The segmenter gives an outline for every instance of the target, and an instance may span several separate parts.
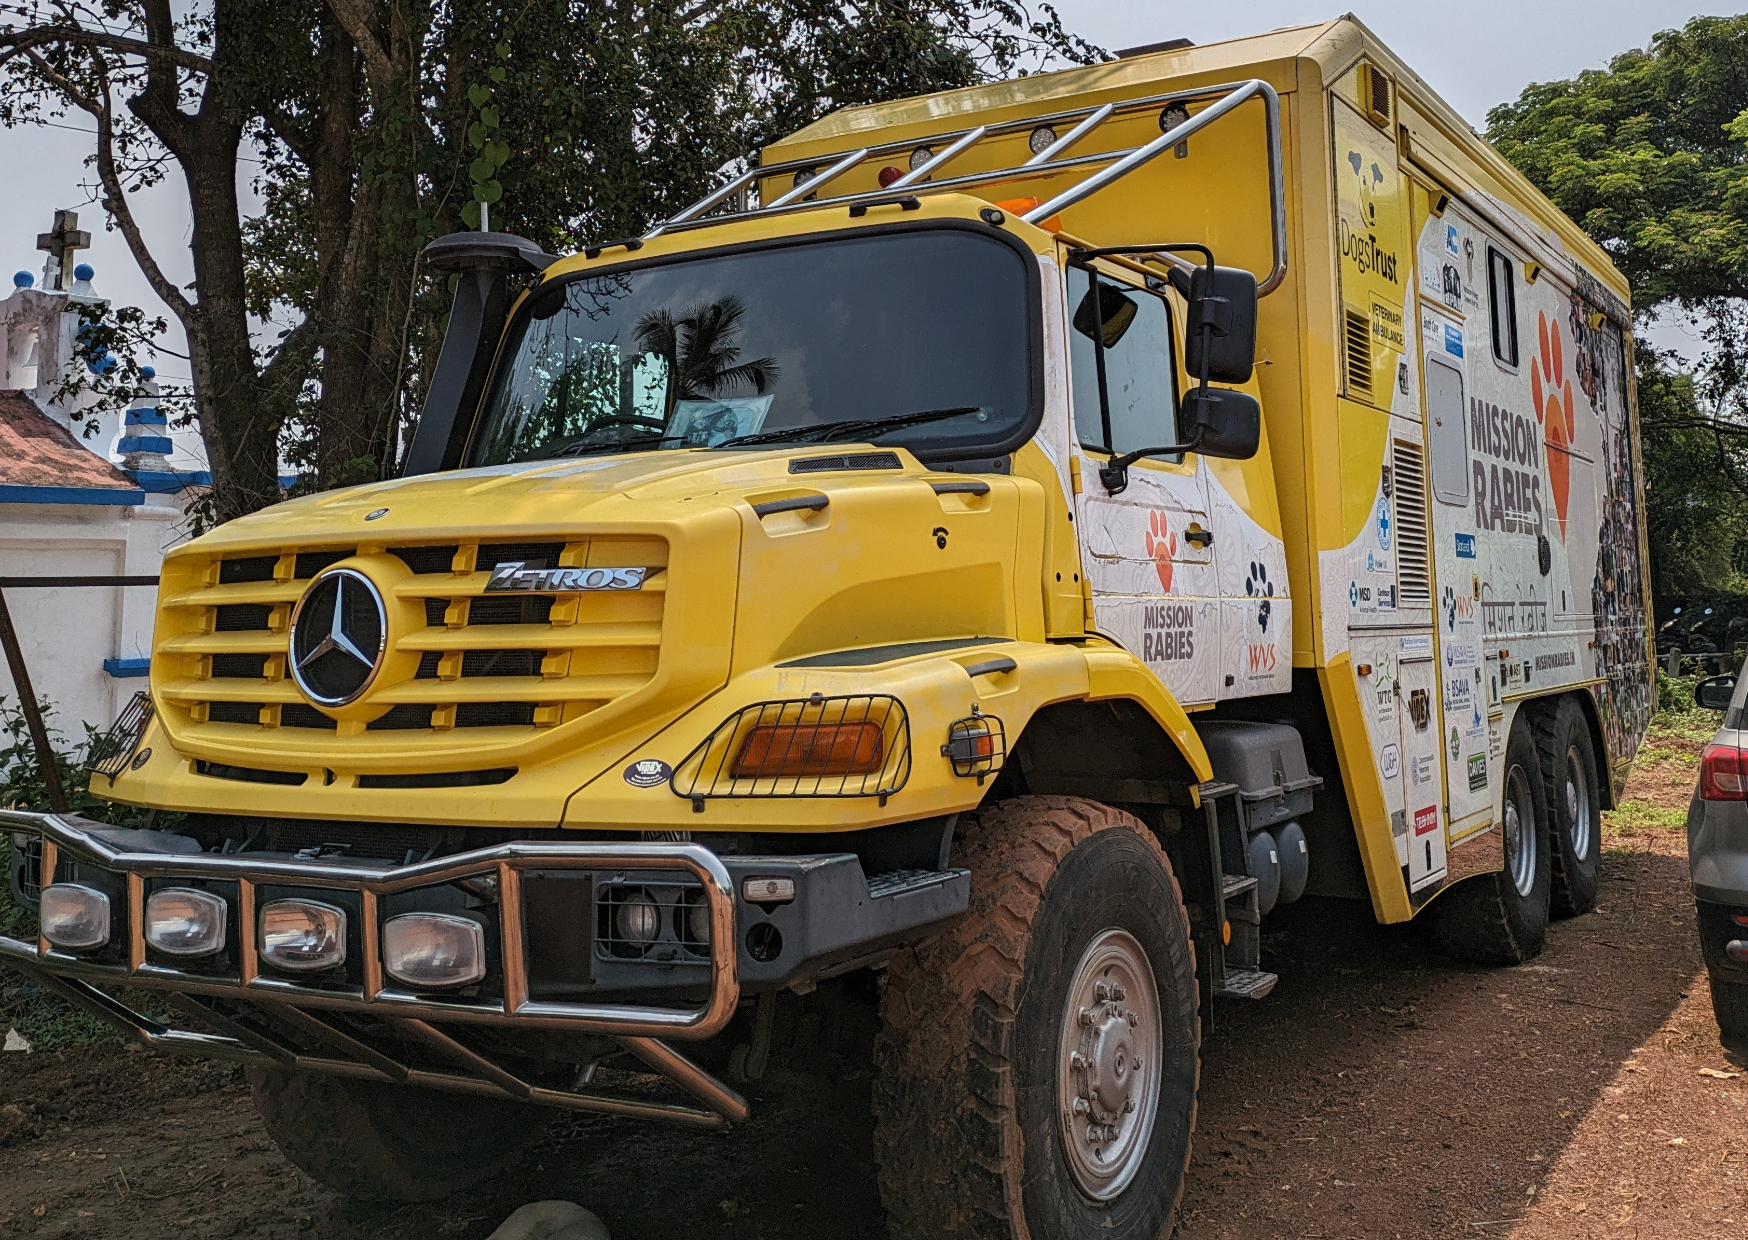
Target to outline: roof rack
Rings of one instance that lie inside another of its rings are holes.
[[[911,196],[963,190],[985,184],[1049,177],[1067,171],[1088,170],[1088,176],[1020,217],[1036,224],[1079,202],[1178,145],[1245,102],[1260,97],[1265,109],[1273,256],[1272,271],[1257,286],[1262,296],[1279,286],[1287,269],[1286,227],[1278,94],[1266,81],[1253,80],[1180,91],[921,136],[747,169],[643,235],[646,241],[667,233],[707,227],[735,219],[755,218],[813,209],[828,203],[854,205],[890,199],[900,191]],[[988,139],[1068,123],[1073,126],[1020,166],[935,179],[936,174],[966,151]],[[1185,104],[1186,119],[1141,146],[1074,156],[1067,153],[1109,120],[1176,104]],[[879,190],[824,195],[825,186],[866,161],[927,148],[935,153]],[[796,173],[797,182],[768,202],[752,205],[749,199],[763,188],[757,183]],[[1187,113],[1188,103],[1213,100],[1191,117]],[[1182,262],[1161,253],[1159,261]]]

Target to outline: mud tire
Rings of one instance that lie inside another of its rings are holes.
[[[1555,919],[1585,914],[1595,908],[1600,885],[1601,827],[1601,794],[1598,764],[1588,722],[1575,699],[1568,694],[1543,711],[1534,730],[1550,818],[1551,862],[1550,912]],[[1583,856],[1574,843],[1570,810],[1574,801],[1589,821],[1583,834]],[[1569,768],[1574,767],[1584,785],[1573,798],[1568,798]]]
[[[1535,853],[1528,891],[1520,891],[1513,877],[1511,848],[1507,842],[1505,870],[1466,879],[1438,896],[1431,909],[1433,940],[1443,953],[1466,963],[1488,966],[1518,965],[1540,954],[1545,944],[1550,910],[1551,865],[1546,788],[1536,744],[1531,738],[1529,721],[1520,715],[1506,747],[1504,776],[1509,797],[1514,786],[1520,787],[1530,810],[1522,829],[1534,833]],[[1521,772],[1521,785],[1513,785],[1513,771]]]
[[[955,862],[972,870],[970,911],[953,927],[902,952],[891,961],[883,991],[873,1093],[880,1186],[894,1240],[1145,1240],[1168,1234],[1183,1188],[1196,1109],[1200,1033],[1193,944],[1181,892],[1168,860],[1150,831],[1129,814],[1075,797],[1016,798],[984,813],[962,833]],[[1081,1192],[1068,1166],[1057,1109],[1057,1067],[1071,979],[1089,943],[1110,928],[1125,930],[1142,946],[1157,989],[1163,1054],[1155,1120],[1132,1180],[1111,1200],[1100,1204]]]
[[[514,1166],[542,1139],[555,1113],[548,1109],[506,1101],[457,1096],[417,1088],[311,1073],[249,1068],[248,1077],[254,1103],[270,1136],[293,1164],[314,1179],[350,1198],[384,1201],[432,1201],[480,1183]]]

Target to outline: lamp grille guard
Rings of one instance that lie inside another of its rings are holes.
[[[1086,172],[1088,176],[1023,215],[1028,223],[1038,223],[1076,204],[1182,143],[1248,100],[1259,99],[1264,107],[1271,220],[1272,266],[1268,274],[1258,278],[1258,295],[1266,295],[1279,286],[1287,271],[1287,232],[1279,98],[1274,88],[1259,78],[1240,82],[1159,94],[1137,99],[1042,114],[999,123],[929,134],[747,169],[644,234],[645,241],[669,232],[707,227],[730,220],[783,214],[833,204],[853,205],[891,198],[895,194],[921,195],[968,190],[985,185],[1053,177],[1066,172]],[[1017,166],[940,178],[935,175],[964,153],[992,139],[1064,124],[1073,126],[1042,151]],[[1142,146],[1076,155],[1066,153],[1114,119],[1199,102],[1207,105]],[[935,152],[929,159],[879,189],[832,195],[825,192],[828,184],[868,161],[908,154],[924,146]],[[755,207],[748,200],[763,182],[804,173],[803,181]],[[1160,260],[1176,264],[1182,261],[1161,253]]]
[[[727,797],[878,797],[882,805],[907,782],[911,766],[909,720],[902,703],[890,695],[815,696],[809,698],[769,701],[744,707],[722,723],[674,769],[669,785],[675,794],[690,800],[700,812],[705,799]]]
[[[37,862],[36,882],[45,889],[69,860],[120,875],[126,888],[112,923],[123,957],[114,963],[84,959],[47,942],[0,936],[0,961],[156,1049],[523,1100],[575,1110],[652,1117],[709,1127],[746,1117],[746,1101],[659,1039],[698,1040],[718,1034],[736,1012],[740,996],[732,880],[720,861],[703,847],[680,843],[508,843],[391,870],[341,863],[198,853],[144,853],[119,850],[85,828],[104,828],[69,815],[0,811],[0,829]],[[704,1006],[691,1008],[530,1000],[521,895],[523,872],[627,870],[670,872],[700,889],[709,910],[711,986]],[[397,988],[384,977],[380,938],[382,901],[399,892],[481,878],[496,886],[502,997],[440,997]],[[612,1037],[650,1068],[703,1100],[710,1109],[545,1089],[525,1083],[436,1024],[553,1030]],[[362,985],[321,986],[270,975],[261,969],[255,931],[260,887],[289,886],[353,893],[359,904]],[[239,966],[233,975],[196,972],[148,961],[143,930],[148,879],[207,880],[236,887],[230,899]],[[378,1018],[397,1036],[465,1069],[461,1075],[405,1066],[314,1012]],[[96,986],[104,983],[171,992],[173,1002],[219,1035],[173,1029],[139,1015]],[[307,1054],[215,1010],[200,997],[233,1001],[263,1013],[270,1023],[342,1052],[346,1058]]]

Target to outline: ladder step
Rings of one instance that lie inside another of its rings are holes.
[[[1229,899],[1237,895],[1244,894],[1257,886],[1257,878],[1246,875],[1224,874],[1223,879],[1223,897]]]
[[[1268,972],[1249,970],[1234,970],[1226,972],[1224,983],[1214,992],[1219,997],[1262,999],[1270,993],[1278,980],[1278,975]]]

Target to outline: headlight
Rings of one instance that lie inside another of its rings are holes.
[[[418,912],[396,916],[385,923],[382,932],[383,969],[392,977],[411,986],[430,987],[457,986],[480,981],[486,974],[484,933],[480,924],[467,918],[442,913]]]
[[[223,899],[207,891],[189,888],[166,888],[154,892],[146,902],[144,935],[148,944],[160,952],[177,956],[202,956],[218,953],[225,945],[227,921],[227,904]]]
[[[40,931],[43,937],[58,947],[69,949],[90,949],[103,946],[110,937],[110,906],[108,897],[102,892],[79,884],[59,883],[42,890],[39,917]]]
[[[346,912],[342,909],[315,901],[290,899],[269,902],[260,911],[260,955],[277,968],[294,971],[310,971],[328,968],[343,963],[346,957]]]

